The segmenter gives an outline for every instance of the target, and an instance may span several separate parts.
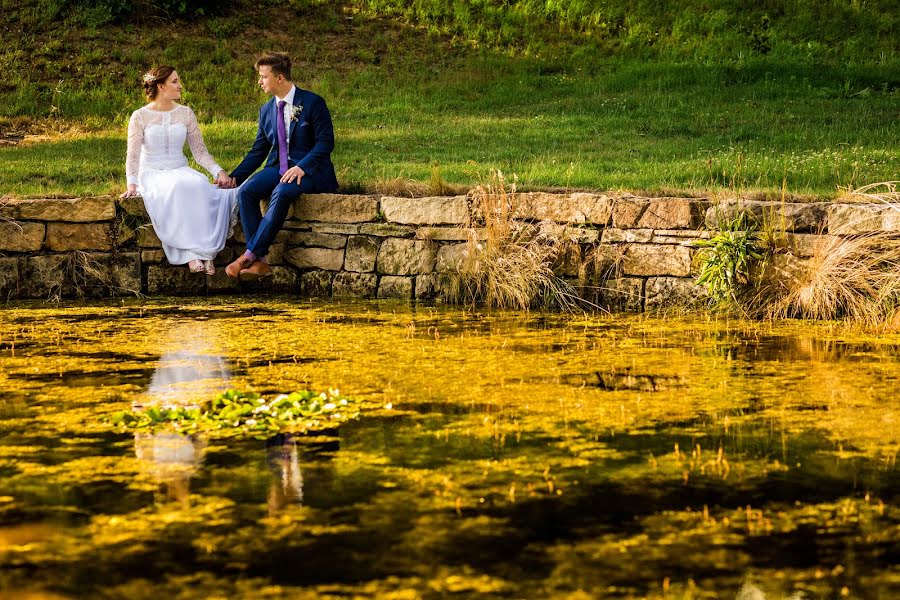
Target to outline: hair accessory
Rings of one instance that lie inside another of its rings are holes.
[[[145,83],[153,83],[157,78],[149,72],[148,72],[144,74],[142,78]]]

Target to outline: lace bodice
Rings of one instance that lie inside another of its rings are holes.
[[[215,177],[222,170],[208,151],[204,143],[195,115],[189,107],[177,104],[174,109],[164,112],[153,110],[146,106],[133,112],[129,121],[126,166],[127,184],[137,184],[140,171],[144,169],[173,169],[187,166],[188,163],[183,151],[185,141],[187,141],[195,160]]]

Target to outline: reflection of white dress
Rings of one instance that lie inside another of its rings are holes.
[[[176,433],[160,432],[156,433],[135,433],[135,449],[136,457],[142,461],[142,467],[148,472],[160,479],[170,479],[178,477],[188,477],[194,474],[202,461],[206,446],[205,439]]]
[[[133,406],[137,409],[152,406],[175,407],[195,406],[223,392],[230,386],[231,372],[228,362],[219,352],[219,345],[212,325],[205,322],[190,321],[176,324],[167,330],[157,333],[165,351],[159,360],[152,376],[146,393],[137,399]]]
[[[151,406],[174,407],[186,407],[195,406],[223,391],[230,385],[231,373],[227,360],[219,353],[213,326],[204,322],[184,322],[158,333],[162,346],[166,351],[160,358],[150,381],[147,391],[133,403],[133,409],[140,410]],[[207,444],[203,438],[167,432],[151,433],[136,433],[135,438],[135,450],[137,456],[148,470],[160,479],[172,479],[191,476],[200,464]]]
[[[146,106],[134,112],[129,122],[126,170],[128,184],[136,184],[157,235],[160,239],[169,264],[184,264],[193,259],[211,260],[222,250],[236,219],[237,209],[237,189],[224,190],[209,182],[205,175],[189,167],[183,149],[186,140],[195,159],[215,177],[221,169],[206,149],[193,111],[186,106],[178,105],[173,109],[165,112],[153,110]]]

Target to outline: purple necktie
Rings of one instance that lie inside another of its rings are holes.
[[[282,175],[288,170],[288,153],[286,129],[285,125],[284,108],[286,103],[282,100],[277,103],[277,129],[278,141],[279,163],[279,174]]]

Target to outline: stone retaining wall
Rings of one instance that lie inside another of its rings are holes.
[[[0,199],[0,300],[83,296],[102,297],[140,293],[152,295],[271,291],[316,296],[427,299],[436,297],[466,245],[469,202],[465,196],[420,198],[326,194],[305,196],[296,202],[269,255],[275,276],[263,282],[241,283],[226,278],[223,268],[212,278],[168,265],[139,198],[96,197],[77,199]],[[882,205],[733,201],[715,202],[694,198],[645,198],[631,195],[520,193],[518,218],[565,232],[576,242],[555,267],[590,298],[606,308],[638,311],[703,299],[703,290],[693,283],[695,242],[736,210],[744,210],[783,229],[798,261],[811,255],[817,243],[838,236],[877,231],[900,231],[900,213]],[[238,229],[215,263],[222,267],[243,250],[244,237]]]

